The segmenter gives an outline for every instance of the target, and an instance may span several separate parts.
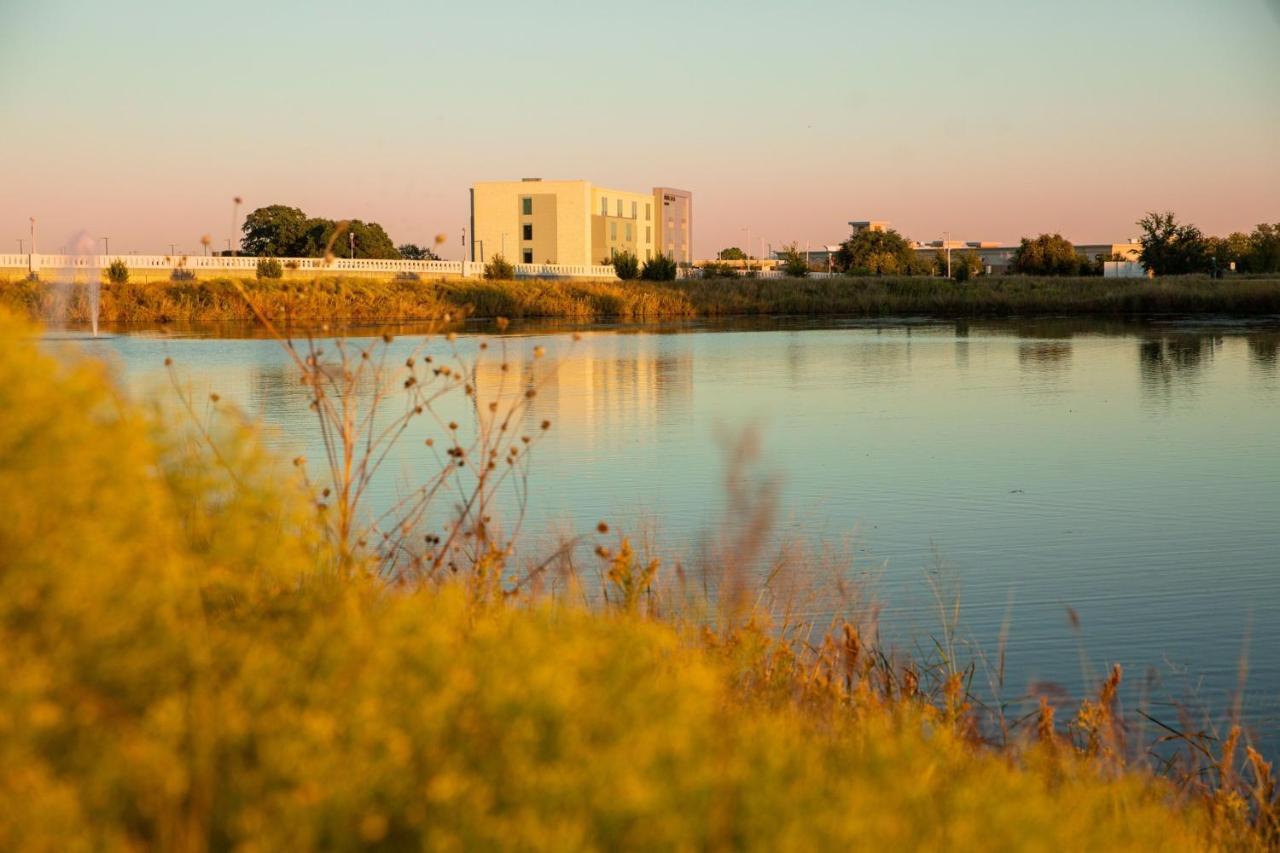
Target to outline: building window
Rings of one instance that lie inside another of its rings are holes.
[[[652,243],[652,227],[647,225],[646,230],[646,243]]]
[[[617,241],[617,222],[613,220],[610,224],[610,237],[611,241]]]
[[[631,218],[634,219],[638,218],[638,202],[634,201],[631,204]]]
[[[625,238],[628,242],[632,241],[633,237],[633,232],[631,223],[627,223],[625,229]]]
[[[617,215],[620,219],[623,215],[623,202],[620,198],[616,202],[616,209]]]
[[[533,264],[533,252],[530,248],[523,251],[523,263],[528,264]]]
[[[523,230],[523,240],[529,241],[533,239],[533,224],[525,224],[522,226]]]
[[[646,207],[646,221],[652,221],[652,204],[647,202]]]
[[[608,202],[607,197],[601,197],[601,216],[608,216]]]
[[[531,197],[522,197],[521,201],[522,215],[531,216],[533,212],[533,201]]]

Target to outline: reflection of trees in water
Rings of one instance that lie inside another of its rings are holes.
[[[1205,366],[1211,362],[1223,339],[1213,335],[1180,334],[1154,338],[1144,338],[1139,343],[1139,362],[1141,383],[1144,396],[1148,401],[1164,404],[1169,403],[1176,388],[1193,386]]]
[[[1251,361],[1257,366],[1274,371],[1280,359],[1280,333],[1261,333],[1248,336],[1247,340]]]
[[[955,322],[954,331],[956,340],[954,348],[954,363],[957,368],[963,369],[969,367],[969,344],[970,326],[968,320],[959,320]]]
[[[1018,356],[1020,365],[1025,368],[1036,369],[1046,369],[1050,371],[1055,371],[1067,365],[1072,356],[1073,349],[1071,341],[1036,341],[1020,343],[1018,347]]]

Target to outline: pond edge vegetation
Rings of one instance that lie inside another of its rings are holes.
[[[272,269],[258,279],[219,278],[142,284],[108,280],[99,286],[100,322],[117,325],[198,324],[254,320],[255,316],[240,293],[249,293],[261,313],[278,322],[321,323],[333,321],[378,322],[504,317],[512,319],[554,318],[579,322],[770,316],[990,318],[1046,315],[1116,317],[1207,314],[1254,317],[1280,314],[1280,278],[1163,277],[1152,280],[1008,276],[975,278],[965,283],[931,277],[715,278],[668,281],[633,280],[623,281],[518,279],[504,280],[320,277],[308,280],[277,279]],[[13,280],[0,283],[0,305],[31,319],[88,323],[91,300],[84,285]]]

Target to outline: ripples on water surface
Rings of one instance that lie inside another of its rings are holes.
[[[1219,710],[1230,703],[1243,651],[1249,655],[1245,715],[1274,752],[1280,692],[1280,372],[1277,325],[1116,325],[1064,322],[703,326],[590,328],[576,344],[567,333],[528,327],[502,340],[524,361],[534,345],[545,345],[554,371],[542,386],[530,417],[555,423],[533,460],[531,531],[588,530],[602,517],[619,529],[656,529],[664,550],[689,553],[723,511],[724,436],[753,425],[761,439],[761,467],[782,479],[782,531],[799,541],[847,543],[854,570],[884,603],[882,628],[900,641],[939,633],[930,577],[961,593],[963,654],[995,653],[1002,624],[1008,622],[1007,696],[1041,680],[1080,691],[1082,642],[1094,674],[1114,660],[1125,664],[1129,689],[1150,681],[1153,697],[1196,698]],[[318,453],[306,396],[280,347],[270,340],[139,333],[106,340],[129,386],[172,396],[162,364],[168,355],[199,395],[214,390],[278,428],[270,440],[285,453]],[[406,443],[374,500],[384,502],[431,463],[419,435]],[[408,350],[422,338],[403,334],[394,346]],[[1068,624],[1068,605],[1080,615],[1079,637]],[[457,345],[474,354],[477,337],[462,335]],[[534,536],[524,548],[542,548],[550,540]]]

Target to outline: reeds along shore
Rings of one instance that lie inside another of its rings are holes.
[[[1280,841],[1280,814],[1271,768],[1233,733],[1164,778],[1130,757],[1117,700],[1118,670],[1074,711],[1049,706],[998,739],[984,738],[958,662],[928,667],[877,649],[872,633],[848,621],[795,635],[757,604],[766,597],[732,569],[751,557],[763,512],[739,505],[741,540],[722,553],[715,600],[698,597],[699,582],[639,556],[606,524],[588,535],[602,596],[584,597],[571,566],[561,566],[559,594],[539,568],[512,575],[511,548],[490,529],[485,496],[523,462],[552,423],[522,418],[533,388],[518,382],[511,399],[475,399],[485,419],[472,437],[455,422],[433,427],[443,481],[471,484],[453,522],[402,508],[428,527],[394,520],[381,530],[357,524],[364,462],[383,451],[360,437],[353,384],[384,378],[411,396],[402,418],[430,418],[440,394],[480,394],[446,338],[436,337],[408,360],[386,360],[378,340],[297,354],[297,370],[330,434],[324,460],[279,462],[262,450],[255,429],[217,399],[183,400],[192,417],[184,426],[123,400],[99,363],[51,358],[23,325],[0,314],[0,682],[0,849],[521,849],[1264,849]]]
[[[461,280],[432,281],[323,277],[312,280],[243,280],[219,279],[141,284],[101,284],[99,321],[109,324],[217,323],[250,320],[254,315],[240,291],[241,286],[267,317],[298,322],[373,322],[505,317],[513,319],[556,318],[581,322],[760,315],[990,317],[1042,315],[1121,317],[1167,314],[1216,314],[1247,317],[1280,313],[1280,279],[1213,279],[1197,277],[1133,280],[1008,277],[983,277],[961,284],[939,278],[729,279],[685,280],[675,282],[531,280],[505,281]],[[33,319],[57,318],[80,323],[89,322],[89,303],[84,286],[12,280],[0,283],[0,304]]]

